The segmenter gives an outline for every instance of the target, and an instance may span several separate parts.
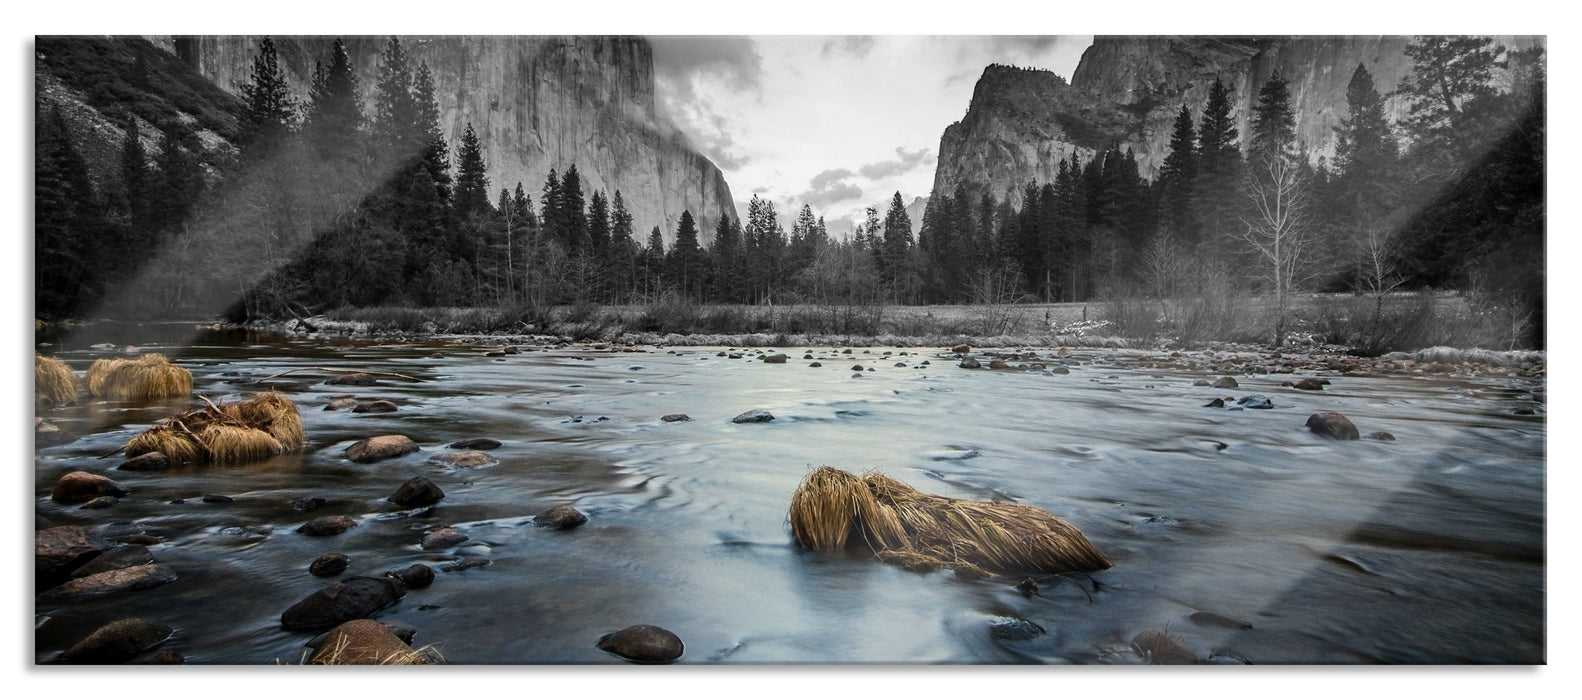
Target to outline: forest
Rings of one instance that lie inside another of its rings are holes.
[[[126,125],[115,175],[94,181],[72,126],[57,107],[36,114],[35,221],[36,315],[43,320],[92,316],[185,318],[219,313],[234,321],[298,317],[358,307],[493,307],[535,313],[560,305],[653,304],[662,299],[715,304],[995,304],[1103,301],[1119,315],[1134,304],[1178,327],[1215,321],[1190,304],[1253,294],[1272,300],[1277,346],[1292,297],[1309,292],[1347,293],[1370,302],[1351,345],[1380,347],[1385,329],[1398,323],[1384,301],[1400,291],[1453,290],[1505,315],[1512,346],[1544,346],[1545,80],[1543,49],[1505,50],[1487,38],[1422,36],[1409,45],[1413,73],[1395,92],[1410,103],[1409,118],[1393,124],[1365,66],[1353,70],[1334,160],[1312,159],[1297,140],[1289,85],[1277,74],[1259,88],[1244,153],[1226,86],[1216,81],[1204,104],[1181,104],[1163,167],[1154,179],[1142,177],[1135,154],[1119,145],[1061,163],[1054,182],[1026,182],[1019,208],[969,186],[931,194],[922,222],[911,222],[899,192],[852,231],[831,232],[807,204],[793,215],[755,195],[740,221],[723,215],[706,247],[691,211],[672,222],[634,222],[620,192],[586,191],[576,164],[548,172],[542,185],[493,182],[470,124],[453,153],[439,127],[439,111],[427,65],[413,63],[397,38],[387,42],[369,105],[341,43],[318,64],[308,95],[293,95],[269,39],[262,42],[226,137],[236,148],[218,153],[200,140],[199,125],[159,117],[137,107],[172,80],[156,61],[139,54],[98,79],[126,93],[106,96]],[[142,136],[159,134],[152,150]]]

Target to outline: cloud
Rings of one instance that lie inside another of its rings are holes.
[[[861,166],[857,171],[864,177],[875,180],[908,172],[927,165],[935,160],[930,150],[925,148],[909,152],[902,147],[898,147],[894,150],[898,156],[894,159],[874,162]]]
[[[654,54],[656,93],[663,117],[674,127],[690,138],[699,151],[724,170],[739,170],[752,160],[742,152],[737,136],[729,126],[731,122],[719,109],[715,102],[700,91],[700,87],[706,85],[737,94],[745,93],[760,97],[763,74],[762,57],[751,37],[738,36],[697,37],[660,36],[649,38]]]
[[[810,189],[798,195],[794,199],[817,209],[824,209],[835,203],[856,199],[862,196],[862,189],[847,180],[855,175],[850,169],[841,168],[824,171],[814,176],[810,181]]]
[[[875,42],[875,37],[868,35],[853,35],[831,38],[823,43],[820,54],[823,59],[838,53],[843,53],[859,59],[864,57],[873,49]]]

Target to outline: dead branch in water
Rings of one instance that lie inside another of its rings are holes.
[[[346,374],[364,374],[378,376],[388,376],[417,382],[428,381],[428,380],[392,372],[384,372],[364,370],[316,366],[295,368],[259,379],[253,383],[262,383],[297,371],[312,370]]]

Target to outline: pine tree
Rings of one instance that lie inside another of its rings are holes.
[[[375,91],[375,109],[373,123],[374,141],[385,159],[399,163],[412,156],[423,153],[427,127],[420,122],[420,110],[413,89],[413,74],[405,51],[398,38],[392,36],[382,56]]]
[[[581,250],[587,248],[589,244],[587,219],[580,175],[575,164],[570,164],[561,180],[560,198],[560,214],[562,218],[560,233],[569,250]]]
[[[135,118],[128,118],[120,152],[120,171],[123,195],[126,199],[125,208],[132,237],[146,245],[152,245],[155,241],[151,215],[152,197],[152,179],[149,172],[147,154],[143,146]]]
[[[295,127],[298,107],[292,96],[284,73],[279,66],[275,46],[271,38],[265,36],[261,41],[258,55],[253,59],[250,82],[242,85],[241,90],[244,106],[245,134],[243,138],[243,152],[255,158],[272,153]]]
[[[740,223],[728,216],[722,215],[717,222],[712,251],[715,286],[712,298],[716,301],[727,303],[740,303],[742,299],[743,273],[742,232]]]
[[[608,253],[612,233],[609,202],[602,191],[595,191],[592,195],[588,209],[587,226],[589,240],[592,250],[602,257]]]
[[[565,224],[563,212],[564,200],[560,179],[555,169],[551,168],[541,191],[539,222],[542,234],[549,241],[562,242],[565,237],[563,230]]]
[[[39,123],[35,132],[34,211],[34,232],[35,310],[44,318],[56,318],[72,315],[97,299],[99,293],[92,250],[103,230],[98,198],[90,179],[86,163],[74,144],[64,117],[56,105]]]
[[[304,117],[304,129],[321,158],[340,163],[354,162],[360,158],[360,134],[364,120],[359,84],[349,56],[341,40],[336,38],[328,67],[321,62],[316,64],[309,100]]]
[[[1396,90],[1411,102],[1404,126],[1416,145],[1440,147],[1452,152],[1460,161],[1479,151],[1487,124],[1480,123],[1496,91],[1491,83],[1493,71],[1498,65],[1499,49],[1491,38],[1471,36],[1417,36],[1404,50],[1413,63],[1412,71]]]
[[[695,221],[688,210],[684,210],[678,221],[675,243],[670,252],[667,261],[670,282],[689,298],[696,298],[700,296],[703,286],[706,267],[702,252],[698,242],[698,232]]]
[[[896,191],[893,195],[884,218],[881,260],[881,271],[890,290],[899,297],[910,298],[912,286],[907,278],[906,263],[913,244],[911,221],[900,193]]]
[[[1277,72],[1260,88],[1251,123],[1252,137],[1249,156],[1255,159],[1274,157],[1293,157],[1296,146],[1295,117],[1291,106],[1288,83]]]
[[[1198,174],[1195,192],[1195,219],[1200,228],[1200,238],[1204,251],[1210,255],[1218,254],[1227,246],[1239,222],[1235,215],[1238,205],[1237,187],[1240,180],[1242,161],[1235,118],[1231,112],[1230,89],[1217,78],[1212,86],[1198,127]]]
[[[614,291],[617,301],[626,299],[636,288],[636,269],[638,249],[634,234],[633,217],[627,209],[621,191],[615,190],[611,202],[611,241],[612,261],[611,265]]]
[[[488,182],[486,168],[480,144],[472,126],[469,122],[464,131],[458,153],[456,188],[454,207],[457,217],[462,220],[475,215],[485,215],[489,213],[487,196]],[[510,203],[506,191],[502,188],[501,195],[502,207]]]
[[[1175,122],[1169,145],[1170,152],[1163,163],[1157,184],[1163,190],[1161,223],[1179,239],[1190,245],[1197,241],[1198,230],[1192,206],[1195,199],[1198,168],[1198,157],[1192,116],[1184,103]]]
[[[435,185],[437,199],[441,206],[448,206],[451,201],[453,179],[450,173],[450,162],[447,143],[440,125],[440,116],[432,75],[425,62],[419,66],[412,88],[412,101],[416,108],[413,134],[422,144],[423,163]],[[486,181],[478,192],[482,194],[487,191]]]

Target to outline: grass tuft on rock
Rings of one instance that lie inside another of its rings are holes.
[[[103,358],[95,361],[86,372],[86,381],[90,394],[96,397],[114,400],[143,401],[191,395],[193,383],[190,371],[173,364],[163,355],[149,352],[135,359],[119,358]]]
[[[65,362],[56,358],[35,353],[35,396],[39,402],[49,407],[63,406],[75,402],[78,392],[78,382],[74,373]]]
[[[218,405],[210,403],[205,407],[184,412],[159,423],[131,439],[125,447],[128,458],[151,452],[161,452],[175,462],[233,464],[257,461],[302,447],[305,441],[298,410],[294,402],[275,392],[265,392],[234,403]]]
[[[1025,504],[957,499],[923,493],[882,473],[870,472],[861,477],[825,465],[807,476],[793,495],[789,516],[796,542],[815,551],[831,552],[864,547],[882,561],[919,571],[952,568],[961,576],[980,577],[990,574],[1050,574],[1108,569],[1112,564],[1078,529],[1040,509]]]

